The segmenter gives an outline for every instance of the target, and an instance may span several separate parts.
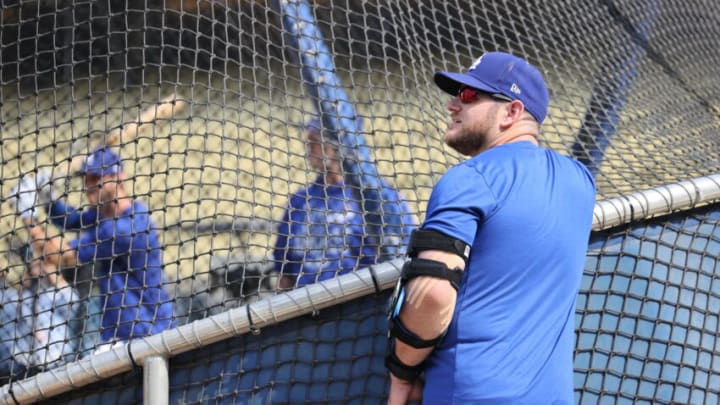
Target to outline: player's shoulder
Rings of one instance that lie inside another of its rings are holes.
[[[297,208],[304,205],[307,200],[308,195],[312,197],[308,186],[297,191],[290,196],[289,201],[289,205],[293,208]]]
[[[147,205],[135,199],[132,205],[115,218],[104,218],[98,225],[98,231],[112,234],[125,234],[136,233],[151,227],[150,211]]]
[[[485,166],[481,159],[475,158],[468,159],[449,168],[446,172],[440,179],[439,183],[448,183],[460,185],[471,183],[473,179],[479,176],[482,176]]]
[[[546,149],[546,153],[550,156],[554,157],[555,161],[564,166],[561,168],[566,172],[574,172],[577,179],[586,185],[588,189],[592,189],[594,193],[596,186],[595,179],[593,175],[586,165],[573,157],[561,153],[551,149]]]

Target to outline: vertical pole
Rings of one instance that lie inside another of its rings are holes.
[[[632,43],[628,49],[618,49],[615,55],[609,55],[597,74],[598,78],[593,88],[582,126],[579,131],[572,149],[573,156],[586,165],[593,175],[597,174],[604,158],[605,151],[610,144],[617,131],[621,113],[624,108],[633,83],[637,73],[638,66],[648,51],[648,45],[655,22],[660,13],[661,5],[655,0],[649,2],[644,7],[647,11],[647,15],[643,20],[636,24],[631,23],[621,12],[611,0],[604,1],[611,16],[616,23],[621,24],[627,33],[631,35]]]
[[[285,33],[285,39],[291,48],[297,51],[297,60],[300,65],[302,77],[308,90],[316,103],[323,127],[328,130],[339,144],[343,165],[345,181],[359,192],[358,200],[362,202],[365,220],[371,235],[377,237],[379,246],[379,261],[389,260],[403,255],[411,232],[415,225],[404,223],[404,217],[407,213],[399,206],[400,194],[380,176],[369,148],[362,133],[362,125],[353,104],[349,100],[336,71],[330,50],[324,42],[323,35],[316,23],[310,6],[306,0],[272,0],[273,7],[280,13]]]
[[[157,355],[146,357],[143,364],[143,403],[146,405],[169,405],[169,379],[168,362],[165,357]]]

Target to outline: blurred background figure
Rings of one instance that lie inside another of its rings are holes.
[[[17,377],[25,374],[26,368],[25,364],[16,360],[14,356],[15,348],[19,338],[17,321],[19,313],[20,296],[18,290],[6,279],[10,268],[2,268],[0,271],[0,385],[6,384]],[[26,343],[24,346],[29,347]]]
[[[278,282],[278,277],[274,270],[274,263],[268,257],[243,253],[233,253],[224,255],[213,255],[211,259],[211,266],[207,283],[195,282],[191,294],[179,296],[176,300],[176,311],[179,316],[178,323],[183,324],[217,314],[228,310],[275,294]]]
[[[101,337],[104,347],[156,333],[175,326],[173,303],[165,289],[166,282],[163,270],[162,245],[146,204],[134,198],[125,188],[125,174],[120,156],[108,147],[100,147],[87,157],[78,174],[83,175],[87,205],[77,209],[54,197],[51,177],[47,171],[39,171],[37,176],[26,175],[12,191],[10,201],[29,232],[34,248],[40,252],[45,262],[60,267],[74,267],[80,264],[93,264],[98,278],[99,289],[103,298]],[[37,208],[40,204],[47,209],[48,217],[63,232],[80,231],[79,238],[68,241],[60,236],[50,237],[43,226],[37,225]]]
[[[321,122],[316,116],[305,123],[306,155],[308,165],[319,174],[314,182],[291,196],[277,232],[277,238],[274,251],[275,269],[281,275],[278,286],[282,289],[302,286],[331,278],[376,263],[380,247],[377,238],[367,234],[363,208],[353,188],[346,185],[343,174],[343,163],[338,154],[338,146],[333,137],[321,128]],[[404,201],[400,201],[404,213],[403,224],[410,224],[414,226],[417,222]]]
[[[78,342],[79,316],[80,303],[78,293],[65,279],[54,263],[45,260],[28,245],[25,249],[29,252],[25,255],[29,260],[22,282],[20,313],[18,320],[19,337],[30,337],[19,342],[29,342],[29,347],[16,354],[25,358],[27,366],[42,369],[52,368],[67,361],[74,360]]]
[[[40,371],[52,368],[69,361],[75,360],[80,333],[81,323],[79,315],[80,304],[77,292],[65,279],[54,264],[46,261],[28,244],[20,245],[16,243],[13,251],[24,262],[25,270],[22,276],[19,291],[6,280],[7,270],[2,271],[0,295],[2,293],[2,323],[0,327],[1,350],[0,355],[0,366],[2,370],[2,382],[8,382],[13,379],[24,378]]]

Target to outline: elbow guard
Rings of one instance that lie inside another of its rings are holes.
[[[395,353],[393,337],[414,348],[421,349],[435,346],[443,339],[447,331],[432,339],[424,339],[407,328],[399,318],[405,300],[406,292],[405,284],[410,280],[419,276],[426,276],[447,279],[457,291],[462,275],[461,269],[449,269],[444,263],[432,260],[413,258],[404,265],[401,276],[398,281],[388,309],[388,341],[389,352],[385,360],[385,365],[393,375],[404,380],[412,382],[424,371],[424,363],[414,366],[410,366],[401,362]]]
[[[388,326],[389,352],[385,362],[386,367],[397,377],[411,382],[422,372],[424,364],[410,366],[403,363],[396,356],[392,339],[395,338],[416,349],[428,348],[437,345],[444,337],[447,331],[433,339],[423,339],[405,327],[399,317],[405,300],[406,292],[405,286],[408,281],[416,277],[425,276],[448,280],[457,292],[462,276],[462,270],[458,268],[450,269],[445,263],[433,260],[416,258],[419,253],[426,250],[441,250],[456,254],[461,257],[467,262],[470,252],[470,246],[459,240],[431,230],[414,230],[408,248],[408,254],[411,258],[403,267],[401,276],[398,281],[388,308]]]
[[[407,281],[419,276],[426,276],[444,279],[448,280],[457,292],[462,276],[462,272],[459,268],[451,269],[444,263],[435,260],[423,259],[417,257],[422,251],[433,250],[439,250],[455,254],[459,256],[467,263],[470,253],[470,246],[458,239],[450,237],[440,232],[432,230],[417,229],[412,232],[408,248],[408,256],[412,259],[405,263],[399,283],[404,285]]]
[[[408,256],[415,257],[421,252],[427,250],[439,250],[457,254],[467,263],[470,253],[470,246],[458,239],[450,237],[438,231],[421,229],[417,229],[412,232],[408,248]]]
[[[453,287],[457,291],[462,275],[461,269],[449,269],[444,263],[432,260],[414,258],[404,264],[400,279],[399,279],[392,297],[388,311],[389,338],[396,338],[409,345],[418,349],[430,347],[434,346],[444,337],[444,333],[436,338],[427,340],[421,338],[404,326],[399,317],[401,311],[405,300],[406,291],[405,284],[410,280],[419,276],[426,276],[444,279],[448,280]]]

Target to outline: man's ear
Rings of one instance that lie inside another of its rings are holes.
[[[525,111],[526,111],[522,102],[518,100],[514,100],[508,104],[509,113],[508,115],[512,117],[515,121],[522,119]]]
[[[520,121],[524,118],[525,109],[523,103],[518,100],[514,100],[506,103],[502,106],[504,113],[503,118],[500,123],[501,128],[507,128]]]

